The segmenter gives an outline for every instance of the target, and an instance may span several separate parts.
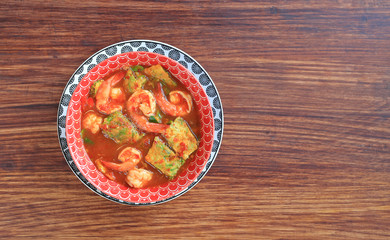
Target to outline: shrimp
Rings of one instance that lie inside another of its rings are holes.
[[[115,180],[115,177],[112,171],[108,170],[104,165],[103,167],[102,160],[101,158],[100,158],[95,161],[96,166],[100,172],[102,172],[105,176],[111,180]]]
[[[101,161],[102,164],[108,168],[118,171],[123,172],[125,172],[135,167],[140,161],[142,156],[140,151],[136,149],[131,147],[127,147],[120,152],[117,159],[123,163],[119,163],[121,164],[111,162],[103,161]]]
[[[82,125],[84,129],[88,129],[94,134],[96,134],[100,129],[100,125],[102,124],[103,120],[103,118],[99,116],[95,113],[92,111],[88,111],[90,112],[87,112],[82,121]]]
[[[131,118],[136,125],[142,130],[147,132],[160,133],[164,132],[169,126],[165,124],[149,122],[147,117],[154,115],[156,111],[156,101],[152,93],[146,90],[138,90],[129,98],[126,104],[126,108]]]
[[[165,113],[172,116],[184,116],[190,113],[192,109],[192,104],[193,106],[191,95],[182,91],[171,91],[169,94],[169,102],[166,98],[162,88],[161,84],[158,84],[157,89],[155,93],[156,100],[158,105],[164,113]]]
[[[141,169],[136,168],[129,171],[127,176],[125,180],[131,187],[137,188],[141,188],[143,187],[152,179],[153,173],[145,169],[139,168]]]
[[[96,107],[100,112],[105,114],[109,114],[113,112],[122,110],[123,105],[126,101],[125,96],[121,88],[111,88],[116,84],[124,77],[125,73],[126,72],[120,71],[101,83],[101,84],[97,91],[96,96]]]

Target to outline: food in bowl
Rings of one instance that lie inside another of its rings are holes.
[[[199,146],[201,124],[199,114],[195,102],[186,87],[159,64],[148,66],[125,66],[102,79],[96,80],[91,86],[88,99],[82,104],[82,126],[81,135],[85,149],[89,157],[99,171],[112,181],[135,188],[144,188],[157,186],[168,182],[175,178],[191,162]]]

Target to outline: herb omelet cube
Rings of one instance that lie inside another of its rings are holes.
[[[164,68],[161,65],[157,64],[159,65],[154,65],[150,67],[144,69],[144,73],[149,76],[149,77],[154,78],[159,80],[165,84],[171,87],[177,86],[177,82],[173,81],[168,72],[166,72]]]
[[[119,144],[130,142],[131,143],[135,143],[145,135],[139,132],[136,128],[120,111],[116,111],[105,118],[102,124],[101,123],[101,128],[103,133],[106,137],[110,138]]]
[[[177,117],[170,125],[163,135],[166,138],[169,145],[177,154],[177,155],[185,160],[198,148],[198,142],[194,135],[183,118]]]
[[[159,137],[154,137],[154,141],[152,146],[145,157],[146,161],[162,172],[162,173],[171,179],[175,177],[181,166],[184,164],[184,160],[176,155]]]
[[[144,85],[147,81],[148,80],[146,76],[141,74],[138,72],[133,72],[132,68],[128,69],[124,78],[124,87],[127,92],[132,93],[136,92],[138,90],[142,89]]]

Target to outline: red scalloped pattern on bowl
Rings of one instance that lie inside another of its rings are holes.
[[[177,62],[165,56],[159,54],[147,52],[130,52],[114,56],[107,59],[102,62],[89,71],[80,82],[76,88],[69,103],[66,119],[66,137],[71,155],[77,167],[85,178],[98,189],[104,193],[119,200],[135,203],[150,203],[167,199],[180,193],[188,187],[191,183],[195,181],[205,167],[211,152],[214,136],[214,122],[211,107],[205,92],[197,80],[190,71]],[[192,95],[196,103],[200,114],[201,128],[201,137],[199,147],[187,169],[180,174],[174,180],[160,186],[144,189],[135,189],[121,185],[108,179],[97,169],[88,156],[86,152],[80,135],[81,127],[81,102],[87,99],[90,87],[93,82],[117,70],[125,65],[154,65],[160,64],[185,85]]]

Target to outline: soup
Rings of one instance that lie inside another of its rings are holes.
[[[190,94],[183,84],[173,77],[160,65],[144,66],[139,65],[135,66],[126,66],[106,77],[95,81],[91,87],[89,97],[83,104],[82,113],[82,127],[81,134],[86,152],[97,168],[101,172],[108,178],[121,184],[136,188],[143,188],[156,186],[167,182],[175,178],[182,170],[186,168],[193,158],[198,147],[200,134],[200,124],[198,110]]]

